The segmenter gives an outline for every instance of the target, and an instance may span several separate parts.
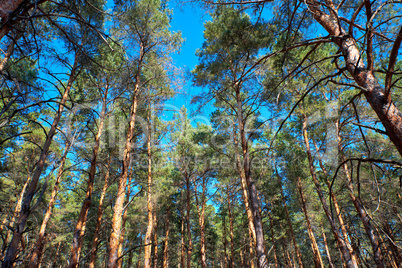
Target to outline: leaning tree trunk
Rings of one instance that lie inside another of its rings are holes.
[[[144,48],[141,43],[140,52],[140,60],[138,64],[137,72],[135,76],[135,80],[134,91],[133,93],[131,107],[130,106],[129,126],[125,144],[125,148],[123,154],[122,166],[122,170],[120,175],[118,179],[118,187],[116,201],[115,201],[113,217],[112,222],[112,232],[110,238],[109,247],[109,251],[108,268],[117,268],[118,250],[119,246],[122,222],[122,218],[124,206],[125,194],[125,190],[127,182],[131,159],[132,138],[133,139],[136,122],[136,116],[138,104],[138,95],[140,87],[140,78],[142,67],[142,62],[144,58]]]
[[[83,202],[79,216],[76,224],[72,242],[71,253],[69,268],[74,268],[78,267],[79,260],[82,247],[83,238],[85,233],[86,226],[88,213],[92,202],[92,196],[94,185],[96,170],[98,154],[99,154],[100,142],[104,124],[107,108],[107,103],[108,87],[106,87],[102,101],[102,108],[100,116],[100,120],[97,133],[95,138],[95,142],[91,161],[90,170],[88,179],[87,184],[86,196]]]
[[[45,164],[51,143],[56,132],[57,128],[59,122],[66,103],[68,98],[69,92],[75,79],[75,74],[78,68],[78,64],[79,52],[76,52],[74,62],[71,70],[69,79],[65,88],[65,91],[59,104],[57,112],[53,120],[53,122],[49,130],[38,161],[36,165],[34,173],[32,177],[23,202],[19,218],[15,228],[13,232],[13,237],[5,257],[2,267],[5,268],[12,267],[16,257],[18,250],[18,246],[21,240],[25,227],[27,221],[31,213],[31,202],[37,189],[37,185]]]
[[[337,12],[330,8],[328,8],[330,14],[326,14],[320,3],[316,0],[313,0],[305,2],[315,19],[329,34],[334,43],[338,46],[342,53],[346,64],[346,68],[354,80],[361,88],[368,102],[377,115],[386,130],[388,136],[398,151],[402,156],[402,114],[391,98],[390,90],[392,83],[392,77],[402,37],[402,27],[394,43],[389,60],[388,72],[385,78],[385,89],[380,85],[374,74],[373,61],[373,52],[367,51],[368,68],[363,62],[363,57],[357,45],[357,42],[352,33],[346,32],[341,26]],[[331,1],[326,1],[325,6],[335,6]]]
[[[39,266],[43,251],[45,234],[46,228],[51,216],[54,205],[59,189],[59,185],[64,169],[65,162],[67,158],[67,155],[74,141],[74,137],[70,143],[67,139],[64,153],[61,159],[61,161],[56,179],[51,195],[45,215],[41,225],[38,237],[35,244],[34,251],[32,254],[28,268],[35,268]]]
[[[342,166],[347,178],[346,184],[349,191],[349,195],[354,206],[362,222],[372,247],[375,262],[378,268],[382,268],[384,267],[382,254],[379,241],[375,231],[371,224],[370,219],[360,199],[357,198],[354,193],[353,184],[351,176],[349,172],[348,167],[345,161],[345,157],[341,155],[341,161],[344,162]],[[339,132],[338,123],[337,124],[337,130],[338,150],[341,150],[342,146],[342,140],[341,136]]]
[[[97,220],[92,243],[92,246],[90,258],[89,268],[94,268],[95,266],[97,255],[97,250],[99,241],[99,237],[102,224],[102,220],[103,212],[104,212],[103,205],[106,194],[106,192],[109,186],[109,181],[110,171],[112,159],[111,154],[109,157],[109,161],[105,176],[104,183],[101,194],[98,207],[97,216]]]
[[[347,236],[342,239],[342,237],[337,227],[334,219],[333,219],[325,198],[324,197],[322,189],[317,177],[316,174],[311,153],[310,148],[307,132],[307,119],[304,115],[302,130],[308,158],[309,165],[311,176],[323,208],[335,237],[344,259],[348,268],[357,268],[358,266],[357,261],[355,255],[350,253],[351,247],[347,240]]]
[[[324,243],[325,250],[327,257],[327,259],[329,264],[329,268],[335,268],[335,267],[332,261],[328,245],[326,236],[323,228],[322,227],[322,232]]]
[[[318,245],[314,235],[313,228],[312,230],[310,219],[308,215],[307,210],[306,202],[303,191],[302,184],[300,177],[297,177],[297,186],[299,191],[302,210],[304,214],[306,220],[308,233],[311,243],[312,251],[313,251],[315,267],[318,268],[322,268],[324,267]]]

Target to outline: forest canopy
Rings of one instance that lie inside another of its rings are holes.
[[[399,1],[267,0],[194,0],[190,1],[144,0],[115,1],[97,0],[2,0],[0,4],[0,257],[1,267],[147,267],[253,267],[348,267],[400,267],[402,260],[402,95],[400,49],[402,40],[401,7]],[[174,59],[188,40],[171,24],[183,11],[183,7],[193,11],[203,23],[203,44],[192,49],[198,61],[191,66],[183,66]]]

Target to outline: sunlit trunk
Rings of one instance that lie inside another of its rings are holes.
[[[46,228],[51,216],[54,205],[59,189],[59,185],[64,169],[65,162],[67,158],[67,155],[74,141],[67,141],[65,147],[63,156],[62,156],[58,171],[58,172],[54,186],[51,195],[44,218],[41,225],[38,237],[35,244],[34,251],[32,254],[29,265],[29,268],[34,268],[39,266],[43,251],[44,245],[44,241]]]
[[[313,251],[315,267],[318,268],[324,267],[321,257],[321,255],[316,241],[311,224],[307,211],[306,201],[304,195],[302,185],[302,181],[301,183],[300,177],[297,177],[297,186],[299,191],[302,210],[304,214],[306,220],[308,233],[311,243],[312,251]]]
[[[100,146],[100,142],[104,124],[106,113],[107,107],[108,87],[106,87],[102,101],[102,108],[99,121],[100,120],[97,133],[95,137],[95,142],[94,146],[91,160],[90,165],[90,169],[88,178],[87,185],[86,195],[82,205],[81,209],[75,228],[71,249],[71,253],[69,265],[69,268],[77,268],[78,266],[80,255],[81,253],[83,240],[86,228],[88,212],[92,203],[92,197],[97,167],[97,162]]]
[[[80,53],[76,52],[74,61],[66,87],[62,97],[59,103],[58,109],[51,126],[47,134],[39,159],[36,163],[36,166],[33,175],[27,188],[26,194],[21,207],[21,211],[16,225],[13,232],[13,236],[2,265],[3,268],[7,268],[12,267],[18,252],[18,247],[23,235],[26,223],[31,213],[31,202],[37,189],[37,185],[45,164],[52,141],[57,129],[58,124],[62,115],[63,110],[68,98],[70,90],[75,79],[75,74],[77,70],[79,54]]]
[[[330,224],[332,230],[347,266],[349,268],[357,268],[358,266],[357,261],[355,255],[350,253],[351,247],[347,240],[347,236],[343,238],[342,237],[338,229],[327,204],[327,202],[324,197],[322,189],[317,177],[316,174],[310,149],[310,146],[307,133],[307,118],[305,115],[303,118],[303,128],[302,128],[304,140],[305,145],[309,163],[310,172],[320,200],[325,214]]]
[[[91,252],[90,259],[89,268],[94,268],[96,262],[98,245],[99,241],[99,237],[102,224],[102,218],[104,210],[103,206],[105,197],[106,196],[106,192],[109,186],[109,179],[112,160],[112,158],[110,155],[109,160],[109,161],[104,180],[104,183],[100,197],[97,213],[97,218],[96,225],[93,238]]]

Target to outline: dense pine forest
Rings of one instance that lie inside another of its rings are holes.
[[[123,267],[238,268],[299,267],[402,268],[402,87],[401,77],[402,7],[400,1],[370,0],[172,0],[0,0],[0,259],[2,267]],[[185,9],[192,10],[202,26],[203,43],[192,51],[198,61],[192,66],[184,66],[175,60],[190,37],[172,27],[172,20]]]

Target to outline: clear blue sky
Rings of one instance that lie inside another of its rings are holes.
[[[205,21],[210,20],[210,17],[202,10],[190,3],[185,3],[179,7],[172,5],[173,11],[173,19],[171,23],[171,31],[182,31],[182,36],[185,40],[183,45],[179,54],[174,54],[173,59],[176,66],[182,68],[183,70],[190,71],[194,69],[198,62],[197,56],[195,54],[197,49],[201,47],[204,41],[203,35],[204,27],[203,25]],[[168,101],[168,103],[180,107],[185,106],[190,112],[197,108],[190,105],[192,97],[197,95],[201,89],[192,86],[191,80],[187,80],[185,85],[180,94],[176,95],[176,97]],[[211,109],[205,109],[205,113],[210,113]],[[204,116],[208,116],[208,114],[204,114]]]

